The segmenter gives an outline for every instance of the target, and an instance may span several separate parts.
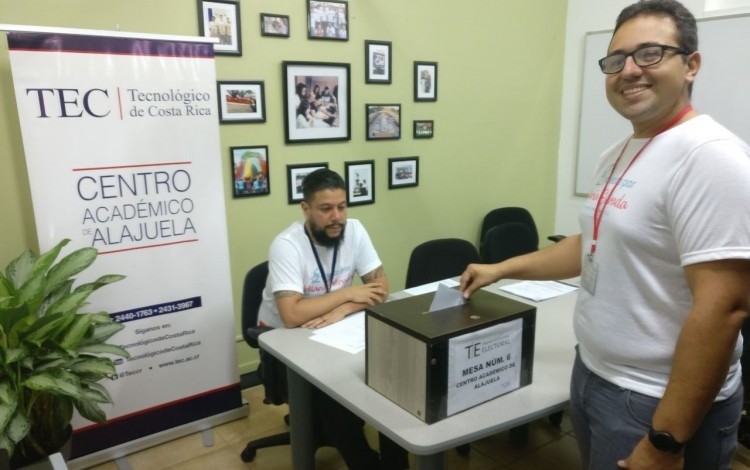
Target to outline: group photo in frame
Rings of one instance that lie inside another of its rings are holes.
[[[345,162],[345,177],[347,189],[347,205],[351,206],[367,204],[371,204],[375,202],[374,186],[374,160],[364,160],[360,161]]]
[[[238,2],[225,0],[198,0],[198,10],[200,35],[204,37],[215,38],[219,40],[214,45],[214,55],[242,55],[241,37],[240,7]]]
[[[348,25],[349,21],[348,14],[348,2],[337,0],[320,1],[316,0],[307,0],[308,26],[308,39],[318,39],[348,41],[349,37],[349,32]]]
[[[261,36],[289,37],[290,35],[289,30],[290,20],[288,15],[273,14],[267,13],[260,13],[261,31]]]
[[[391,71],[392,63],[392,43],[385,41],[365,40],[365,62],[366,66],[365,77],[365,82],[372,84],[390,84],[392,81],[392,75]]]
[[[389,171],[389,189],[393,189],[418,186],[419,162],[419,157],[396,157],[388,159]]]
[[[414,101],[437,101],[438,70],[438,66],[437,62],[430,62],[414,61]]]
[[[264,88],[264,81],[217,81],[217,91],[219,115],[219,123],[241,123],[266,122]]]
[[[288,198],[288,203],[291,204],[297,203],[303,200],[304,196],[302,190],[302,183],[305,177],[310,173],[318,169],[324,168],[328,168],[328,163],[314,163],[310,164],[287,164]]]
[[[434,134],[434,120],[413,120],[413,139],[423,139],[432,138]]]
[[[366,104],[366,140],[393,140],[400,139],[401,135],[400,121],[401,121],[401,104]]]
[[[268,147],[264,145],[256,146],[240,146],[230,147],[230,156],[233,186],[233,197],[237,198],[266,195],[270,194],[269,161]]]
[[[350,65],[345,63],[303,62],[283,61],[283,66],[285,139],[287,143],[323,141],[350,140]]]

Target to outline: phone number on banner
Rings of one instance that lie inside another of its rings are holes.
[[[115,321],[120,323],[163,315],[187,310],[200,307],[202,306],[201,297],[190,298],[163,303],[110,314],[110,317]]]

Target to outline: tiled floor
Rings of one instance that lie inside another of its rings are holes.
[[[247,441],[286,430],[282,417],[287,413],[286,406],[276,407],[262,404],[262,388],[258,386],[243,391],[243,395],[250,405],[250,414],[247,418],[214,427],[214,446],[204,447],[201,434],[192,435],[130,455],[126,460],[132,470],[203,470],[207,469],[226,470],[292,470],[289,446],[284,446],[259,450],[254,461],[244,464],[239,456]],[[544,420],[537,421],[531,424],[528,445],[518,450],[509,445],[507,433],[502,433],[473,443],[469,454],[466,458],[451,450],[447,452],[447,468],[453,470],[570,470],[579,469],[580,462],[574,436],[566,415],[559,429]],[[321,470],[345,470],[346,466],[333,448],[321,448],[316,455],[316,469]],[[742,446],[735,460],[734,470],[750,470],[750,451]],[[109,462],[92,468],[96,470],[119,470],[115,462]],[[373,429],[367,428],[368,437],[373,447],[377,442],[377,435]]]

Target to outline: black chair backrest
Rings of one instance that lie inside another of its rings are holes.
[[[243,336],[246,342],[256,349],[258,346],[254,338],[250,338],[247,333],[248,328],[257,326],[258,314],[262,299],[262,294],[265,287],[268,274],[268,261],[264,261],[249,270],[245,277],[243,285],[241,315]]]
[[[511,222],[494,226],[488,230],[483,241],[481,255],[483,263],[497,263],[516,256],[536,251],[538,248],[535,239],[527,225],[517,222]]]
[[[417,246],[412,251],[407,269],[406,282],[406,289],[460,275],[469,263],[478,263],[480,259],[477,251],[473,244],[464,239],[448,238],[428,241]]]
[[[512,222],[522,223],[528,227],[532,235],[533,244],[537,249],[539,245],[538,231],[533,218],[527,209],[520,207],[501,207],[493,210],[487,213],[483,220],[480,235],[480,253],[482,250],[482,245],[486,235],[489,230],[496,225]]]

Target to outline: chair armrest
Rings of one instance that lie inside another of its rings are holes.
[[[245,335],[245,339],[248,345],[253,348],[259,349],[259,343],[258,339],[259,335],[274,328],[267,326],[256,326],[247,328]]]
[[[564,235],[553,235],[546,237],[549,238],[547,239],[556,243],[562,240],[567,237]]]

